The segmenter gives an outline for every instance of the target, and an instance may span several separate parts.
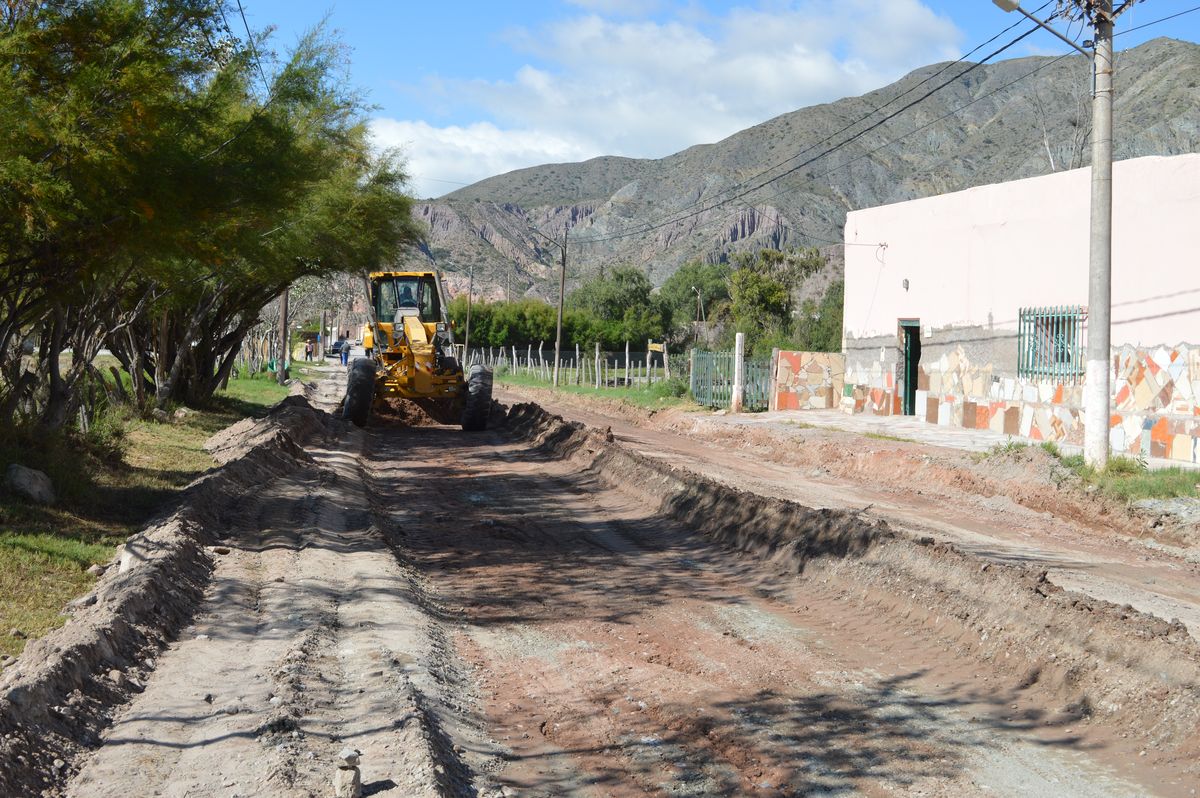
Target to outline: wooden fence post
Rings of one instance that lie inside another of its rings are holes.
[[[647,371],[647,387],[651,386],[653,381],[652,368],[651,364],[652,354],[651,348],[652,340],[647,340],[647,353],[646,357]]]

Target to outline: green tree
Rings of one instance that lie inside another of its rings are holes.
[[[787,334],[790,322],[791,295],[787,286],[769,273],[751,268],[742,268],[735,271],[731,279],[731,289],[730,312],[737,332],[746,333],[747,345],[752,351],[757,342],[769,334]]]
[[[60,427],[75,415],[83,379],[99,380],[90,368],[97,348],[107,343],[132,376],[138,402],[203,401],[220,382],[262,307],[298,276],[365,269],[387,261],[416,236],[396,155],[373,156],[365,124],[365,108],[343,79],[344,50],[320,29],[305,37],[281,65],[255,63],[263,40],[246,47],[224,27],[224,3],[211,0],[50,0],[10,4],[0,22],[0,424],[12,423],[18,409],[48,428]],[[59,365],[66,350],[72,351],[66,371]],[[269,68],[272,77],[260,91],[259,80]]]
[[[666,280],[659,290],[658,295],[669,320],[670,325],[675,331],[687,330],[692,322],[699,320],[700,310],[698,300],[702,302],[703,314],[706,319],[715,312],[719,313],[719,304],[729,300],[729,286],[732,270],[728,264],[691,261],[684,264]]]
[[[585,314],[587,318],[577,316],[572,331],[571,343],[585,345],[599,341],[605,349],[621,348],[625,341],[635,342],[663,338],[667,328],[667,318],[660,301],[653,293],[653,286],[645,272],[633,266],[618,266],[606,274],[600,274],[588,280],[567,296],[566,305],[573,310]]]
[[[819,303],[809,300],[804,303],[797,318],[794,339],[798,349],[817,352],[840,352],[842,347],[844,282],[839,280],[831,284]]]

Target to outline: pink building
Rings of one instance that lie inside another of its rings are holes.
[[[935,423],[988,428],[1030,438],[1082,442],[1082,388],[1086,335],[1090,169],[1081,169],[852,212],[847,215],[844,322],[845,384],[840,405],[849,412],[909,413]],[[1190,235],[1200,223],[1200,154],[1125,160],[1114,164],[1113,261],[1113,411],[1109,436],[1115,452],[1200,462],[1200,328],[1200,254]]]

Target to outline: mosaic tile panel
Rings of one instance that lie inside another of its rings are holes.
[[[777,362],[775,395],[772,404],[775,409],[783,410],[796,409],[825,409],[838,407],[843,398],[845,383],[845,357],[839,353],[821,353],[781,351]]]
[[[920,366],[915,411],[929,423],[984,429],[1037,440],[1083,444],[1083,386],[1060,384],[995,375],[991,366],[972,365],[961,348]],[[1181,345],[1173,347],[1121,347],[1113,350],[1111,381],[1113,400],[1109,441],[1114,453],[1200,463],[1200,346]],[[898,405],[894,368],[880,363],[865,365],[846,363],[843,411],[885,413]]]

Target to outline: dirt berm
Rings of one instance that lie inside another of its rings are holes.
[[[82,753],[99,745],[99,732],[109,724],[116,709],[142,688],[160,650],[188,620],[203,595],[216,551],[223,517],[243,496],[279,476],[312,464],[303,447],[308,441],[339,431],[341,422],[310,406],[303,396],[294,394],[276,405],[264,419],[245,420],[216,435],[208,444],[220,466],[205,473],[184,490],[176,505],[127,540],[92,591],[68,605],[67,625],[32,643],[0,677],[0,796],[54,794],[74,769],[73,762]]]
[[[1200,646],[1183,625],[1064,590],[1046,581],[1045,571],[1024,566],[989,563],[952,546],[899,531],[850,511],[812,508],[731,488],[679,467],[667,465],[623,447],[609,434],[548,414],[535,404],[518,404],[509,411],[508,428],[538,444],[550,455],[580,460],[608,484],[633,495],[692,530],[779,573],[797,574],[852,611],[895,620],[896,627],[934,642],[946,652],[935,665],[959,673],[989,673],[996,691],[1036,699],[1040,708],[1009,719],[1014,725],[1033,726],[1053,721],[1061,728],[1076,722],[1108,728],[1120,748],[1153,752],[1158,760],[1200,777]]]

